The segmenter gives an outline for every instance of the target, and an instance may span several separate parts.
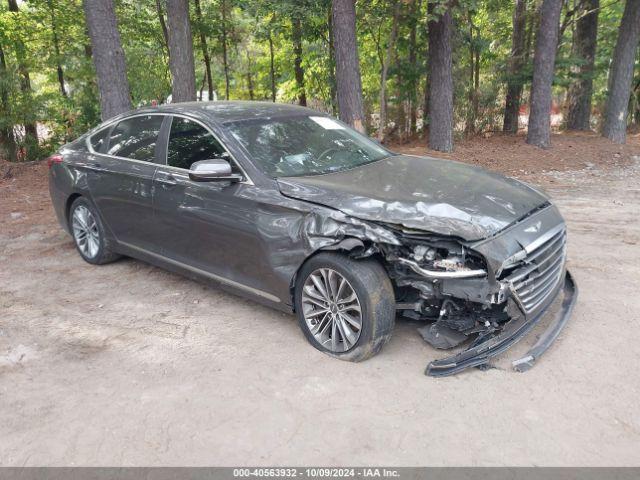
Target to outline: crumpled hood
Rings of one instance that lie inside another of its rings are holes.
[[[496,233],[548,201],[546,197],[522,182],[473,166],[448,160],[404,155],[397,155],[364,166],[341,172],[315,176],[278,178],[279,189],[284,195],[334,208],[354,217],[366,220],[383,222],[438,234],[458,236],[467,241],[483,239]]]

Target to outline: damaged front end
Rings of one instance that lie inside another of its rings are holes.
[[[406,156],[396,156],[361,167],[329,175],[277,179],[283,196],[330,208],[332,212],[311,216],[301,229],[307,243],[315,249],[343,249],[356,258],[376,256],[385,266],[394,286],[398,311],[402,316],[427,323],[420,331],[425,340],[439,350],[466,345],[467,349],[453,356],[431,362],[425,373],[436,376],[450,375],[468,367],[486,365],[491,357],[500,353],[517,341],[537,324],[552,302],[564,291],[565,299],[561,314],[530,353],[514,363],[514,369],[525,370],[555,338],[566,321],[576,300],[576,288],[566,269],[566,228],[560,212],[546,197],[535,189],[512,179],[454,162]]]
[[[385,264],[396,290],[398,313],[407,318],[427,322],[419,331],[426,342],[438,349],[450,349],[467,342],[466,349],[459,353],[430,363],[425,373],[431,376],[447,376],[468,368],[486,366],[491,358],[503,352],[527,334],[546,314],[549,306],[560,293],[564,291],[564,301],[556,318],[534,347],[522,358],[513,362],[513,368],[519,371],[527,370],[555,339],[568,319],[576,299],[577,291],[572,278],[565,268],[566,252],[566,235],[564,223],[556,218],[556,224],[547,229],[557,210],[550,206],[539,213],[491,239],[473,243],[458,239],[387,225],[397,241],[392,243],[382,242],[357,249],[351,254],[359,256],[379,255]]]

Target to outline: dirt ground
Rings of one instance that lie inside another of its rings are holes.
[[[453,156],[538,183],[550,193],[567,219],[569,231],[569,264],[581,294],[574,315],[561,337],[530,372],[518,375],[508,364],[535,341],[535,332],[486,371],[472,370],[450,378],[434,379],[422,375],[427,362],[443,355],[420,340],[416,323],[399,321],[393,339],[378,356],[359,365],[341,362],[320,354],[306,343],[293,317],[130,259],[98,268],[84,263],[53,218],[46,186],[46,164],[0,165],[0,465],[372,465],[469,465],[638,466],[640,443],[640,375],[636,374],[640,359],[640,244],[640,137],[632,137],[624,148],[589,135],[555,135],[553,150],[543,151],[524,145],[521,138],[493,137],[464,142]],[[423,153],[425,148],[417,143],[396,148]]]

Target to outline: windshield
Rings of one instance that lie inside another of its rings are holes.
[[[256,119],[234,122],[225,125],[239,142],[245,147],[256,164],[268,175],[273,177],[315,175],[346,170],[390,156],[387,150],[360,134],[331,118],[322,116],[297,116],[271,119]]]

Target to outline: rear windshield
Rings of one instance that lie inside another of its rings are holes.
[[[314,175],[342,171],[379,160],[392,155],[386,149],[356,131],[329,117],[304,115],[269,119],[258,119],[246,120],[225,124],[236,139],[245,147],[254,162],[268,175],[273,177]]]

